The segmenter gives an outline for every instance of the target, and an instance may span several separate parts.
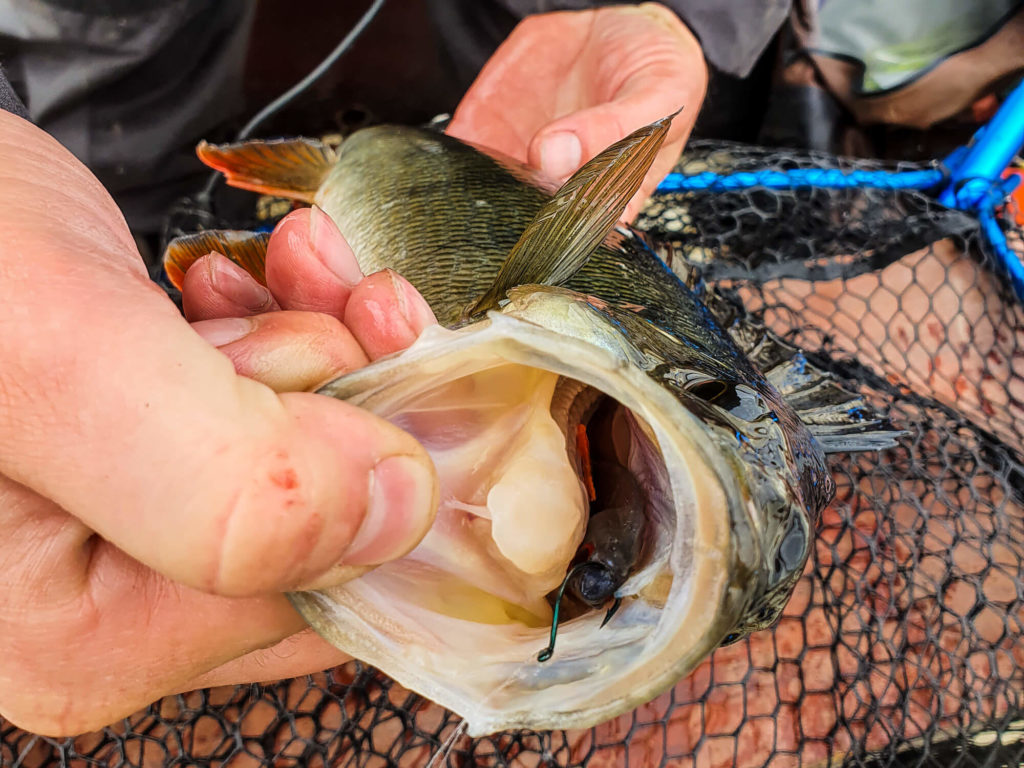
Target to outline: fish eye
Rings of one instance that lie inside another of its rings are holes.
[[[686,389],[688,393],[706,402],[730,411],[734,411],[745,403],[737,386],[728,380],[712,379],[696,383]]]
[[[738,632],[732,632],[723,639],[721,643],[722,646],[729,645],[734,643],[741,638],[741,634]]]
[[[781,543],[776,559],[776,570],[781,574],[788,573],[803,567],[807,544],[806,535],[802,521],[798,514],[793,514],[790,519],[787,531]]]
[[[707,402],[712,403],[726,393],[728,386],[725,382],[718,380],[708,380],[695,385],[688,389],[689,393]]]

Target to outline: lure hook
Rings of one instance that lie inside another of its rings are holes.
[[[616,597],[613,604],[606,614],[600,626],[601,629],[607,624],[622,604],[622,597]]]
[[[549,645],[538,654],[537,660],[542,663],[547,661],[552,657],[555,646],[561,602],[565,590],[569,582],[576,572],[591,563],[583,562],[570,569],[559,588],[554,607],[552,625],[550,634]],[[613,604],[606,614],[600,626],[602,629],[621,606],[622,598],[617,596]]]
[[[559,588],[554,606],[552,626],[550,632],[549,645],[538,654],[537,660],[542,663],[547,661],[552,657],[554,649],[559,621],[559,614],[561,602],[566,588],[572,577],[580,570],[588,564],[586,561],[578,564],[569,570]]]

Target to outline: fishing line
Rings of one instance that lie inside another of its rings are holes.
[[[424,768],[432,768],[449,755],[455,744],[468,731],[468,722],[463,718],[453,731],[440,745],[438,749]],[[531,664],[533,661],[525,661],[518,664],[504,681],[499,684],[479,702],[478,707],[482,707],[493,699],[495,695],[505,689],[514,681],[521,670]]]
[[[262,109],[240,130],[235,139],[236,142],[244,141],[266,120],[278,112],[310,87],[334,65],[343,54],[347,52],[370,24],[384,4],[385,0],[374,0],[372,4],[337,46],[309,73],[287,91]],[[214,171],[197,199],[201,205],[207,205],[222,174]]]
[[[426,768],[432,768],[449,755],[457,739],[461,737],[467,729],[467,723],[463,718],[458,725],[439,747],[425,767]]]

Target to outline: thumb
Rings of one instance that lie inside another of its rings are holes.
[[[680,110],[637,198],[646,198],[674,165],[697,118],[707,87],[707,68],[698,42],[674,13],[653,3],[639,6],[603,10],[589,45],[594,48],[585,59],[597,62],[586,75],[589,80],[586,91],[596,95],[592,102],[541,127],[532,138],[528,151],[528,163],[562,184],[585,162],[634,131]]]
[[[538,132],[530,146],[530,165],[539,168],[545,175],[562,184],[585,163],[610,146],[636,130],[671,114],[680,107],[650,109],[645,113],[634,110],[620,101],[578,111],[550,123]],[[630,221],[677,162],[695,119],[695,114],[687,114],[686,107],[675,119],[669,133],[636,195],[627,208],[623,220]],[[637,119],[643,113],[650,117]]]
[[[315,580],[337,564],[372,565],[408,552],[430,526],[436,505],[436,473],[424,449],[408,434],[365,411],[327,397],[306,393],[275,394],[270,388],[236,374],[229,359],[199,337],[160,291],[147,280],[123,220],[108,196],[83,166],[56,142],[30,124],[0,112],[0,163],[6,178],[0,189],[0,286],[0,417],[0,472],[52,500],[132,557],[177,581],[210,592],[238,596],[293,588]]]
[[[587,161],[634,131],[672,113],[673,110],[635,125],[623,119],[621,104],[607,104],[577,112],[550,124],[539,132],[531,145],[530,164],[540,168],[545,175],[562,184]],[[682,113],[674,120],[672,128],[633,199],[629,203],[622,217],[622,221],[632,221],[659,184],[677,163],[693,121]]]

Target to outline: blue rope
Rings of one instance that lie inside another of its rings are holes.
[[[657,187],[656,193],[695,191],[724,192],[758,187],[777,190],[811,187],[827,189],[868,188],[889,190],[908,189],[924,190],[935,187],[946,180],[945,172],[937,168],[901,172],[829,169],[796,169],[788,171],[761,171],[720,174],[706,172],[690,175],[675,173],[671,174]]]
[[[903,172],[829,169],[797,169],[786,171],[763,170],[754,172],[671,174],[657,187],[656,193],[707,191],[718,192],[757,188],[780,190],[813,187],[825,189],[858,188],[888,190],[933,190],[941,204],[974,214],[996,257],[1003,262],[1017,296],[1024,302],[1024,262],[1010,247],[998,220],[996,210],[1021,181],[1017,176],[1001,179],[1003,172],[1024,143],[1024,79],[1012,90],[991,120],[976,132],[970,143],[955,150],[936,168]]]

